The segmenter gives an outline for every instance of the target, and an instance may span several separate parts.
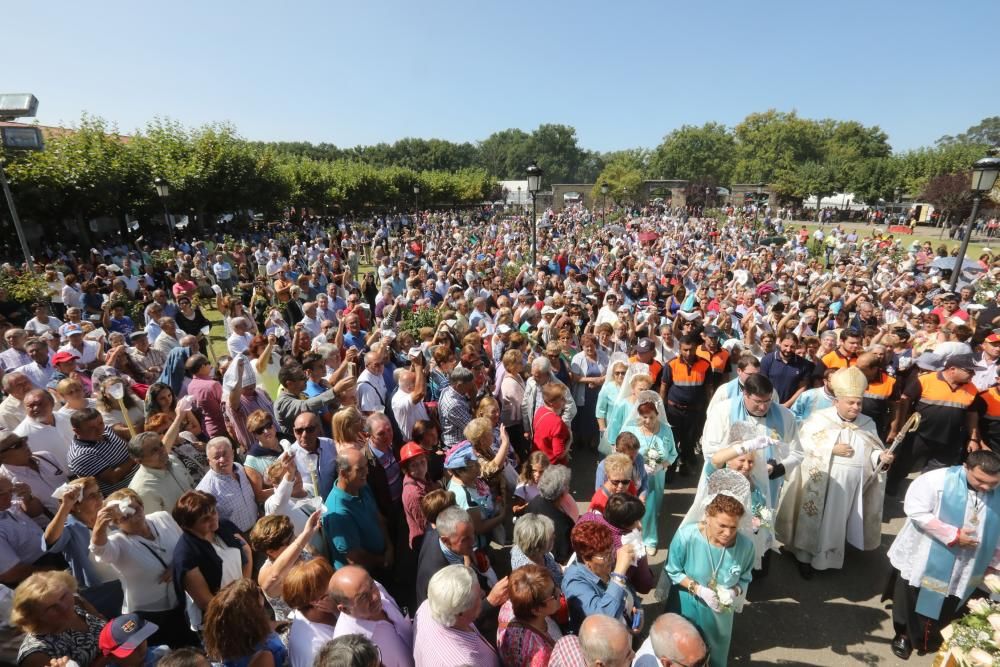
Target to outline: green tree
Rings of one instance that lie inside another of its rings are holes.
[[[937,140],[936,145],[943,146],[959,143],[1000,146],[1000,116],[993,116],[984,119],[976,125],[971,127],[965,132],[955,136],[946,135]]]
[[[584,152],[578,145],[575,129],[571,126],[555,124],[543,124],[532,133],[530,145],[532,157],[544,171],[543,182],[547,184],[577,182],[577,174],[584,161]]]
[[[599,193],[602,185],[608,185],[608,195],[617,203],[633,202],[638,200],[644,177],[643,170],[645,165],[639,153],[627,151],[621,151],[609,160],[595,182],[594,193]]]
[[[779,112],[773,109],[766,112],[750,114],[733,129],[736,141],[736,160],[732,177],[733,183],[773,182],[779,175],[794,172],[797,166],[808,162],[823,163],[825,155],[825,142],[826,134],[820,122],[801,118],[794,112]]]
[[[722,124],[711,122],[699,127],[685,125],[667,135],[659,146],[651,153],[649,170],[651,176],[661,179],[712,180],[717,183],[729,183],[733,172],[736,149],[736,142],[732,133]]]
[[[819,219],[820,209],[819,203],[823,198],[836,194],[836,175],[833,169],[828,165],[813,161],[808,161],[790,170],[776,175],[771,187],[781,196],[785,196],[805,199],[811,196],[815,196],[817,201],[817,219]]]
[[[519,129],[507,129],[492,134],[478,144],[478,166],[499,179],[508,180],[521,180],[525,178],[525,170],[533,158],[533,147],[531,141],[531,135]]]

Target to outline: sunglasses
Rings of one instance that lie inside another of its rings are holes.
[[[301,427],[293,428],[293,432],[296,434],[311,433],[315,431],[317,427],[315,425],[311,425],[307,427]]]
[[[624,486],[628,485],[631,481],[630,479],[623,479],[615,480],[609,479],[608,482],[611,486]]]
[[[269,423],[262,425],[253,431],[254,435],[259,435],[275,427],[273,422],[269,422]]]

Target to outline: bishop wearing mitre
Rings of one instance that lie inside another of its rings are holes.
[[[854,366],[836,371],[830,378],[835,399],[832,407],[819,410],[808,417],[799,429],[799,440],[804,453],[803,463],[794,470],[785,487],[779,504],[775,527],[777,537],[797,559],[800,573],[807,580],[815,570],[839,569],[843,566],[846,543],[863,550],[872,550],[880,545],[885,479],[884,469],[893,460],[893,454],[884,451],[873,420],[861,414],[862,401],[867,384],[864,374]]]

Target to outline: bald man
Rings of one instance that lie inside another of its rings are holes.
[[[632,667],[669,667],[673,665],[699,665],[706,661],[708,654],[708,649],[697,628],[687,620],[678,614],[668,613],[660,616],[650,629],[650,634],[636,654]]]
[[[587,667],[629,667],[635,654],[631,647],[631,635],[622,622],[607,616],[596,614],[585,618],[580,627],[579,635],[566,635],[556,642],[547,667],[580,667],[581,663]]]
[[[334,639],[343,635],[356,634],[364,635],[379,647],[384,667],[413,667],[413,632],[412,621],[403,614],[395,601],[378,582],[373,579],[364,568],[353,565],[346,565],[335,572],[328,586],[331,598],[340,613],[334,633]]]

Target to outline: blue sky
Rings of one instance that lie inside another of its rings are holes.
[[[733,126],[749,113],[775,108],[814,118],[852,119],[883,127],[896,151],[928,145],[943,134],[955,134],[1000,111],[1000,81],[996,69],[994,29],[1000,24],[1000,1],[967,2],[852,0],[822,3],[809,0],[597,3],[588,0],[520,2],[367,0],[286,2],[189,0],[81,2],[34,0],[3,8],[5,64],[0,82],[3,92],[32,92],[40,99],[40,122],[72,125],[84,111],[109,119],[126,133],[161,115],[190,125],[229,120],[249,139],[304,140],[350,146],[415,136],[473,142],[508,126],[530,130],[548,121],[575,126],[581,146],[602,151],[640,146],[655,147],[672,128],[714,120]]]

